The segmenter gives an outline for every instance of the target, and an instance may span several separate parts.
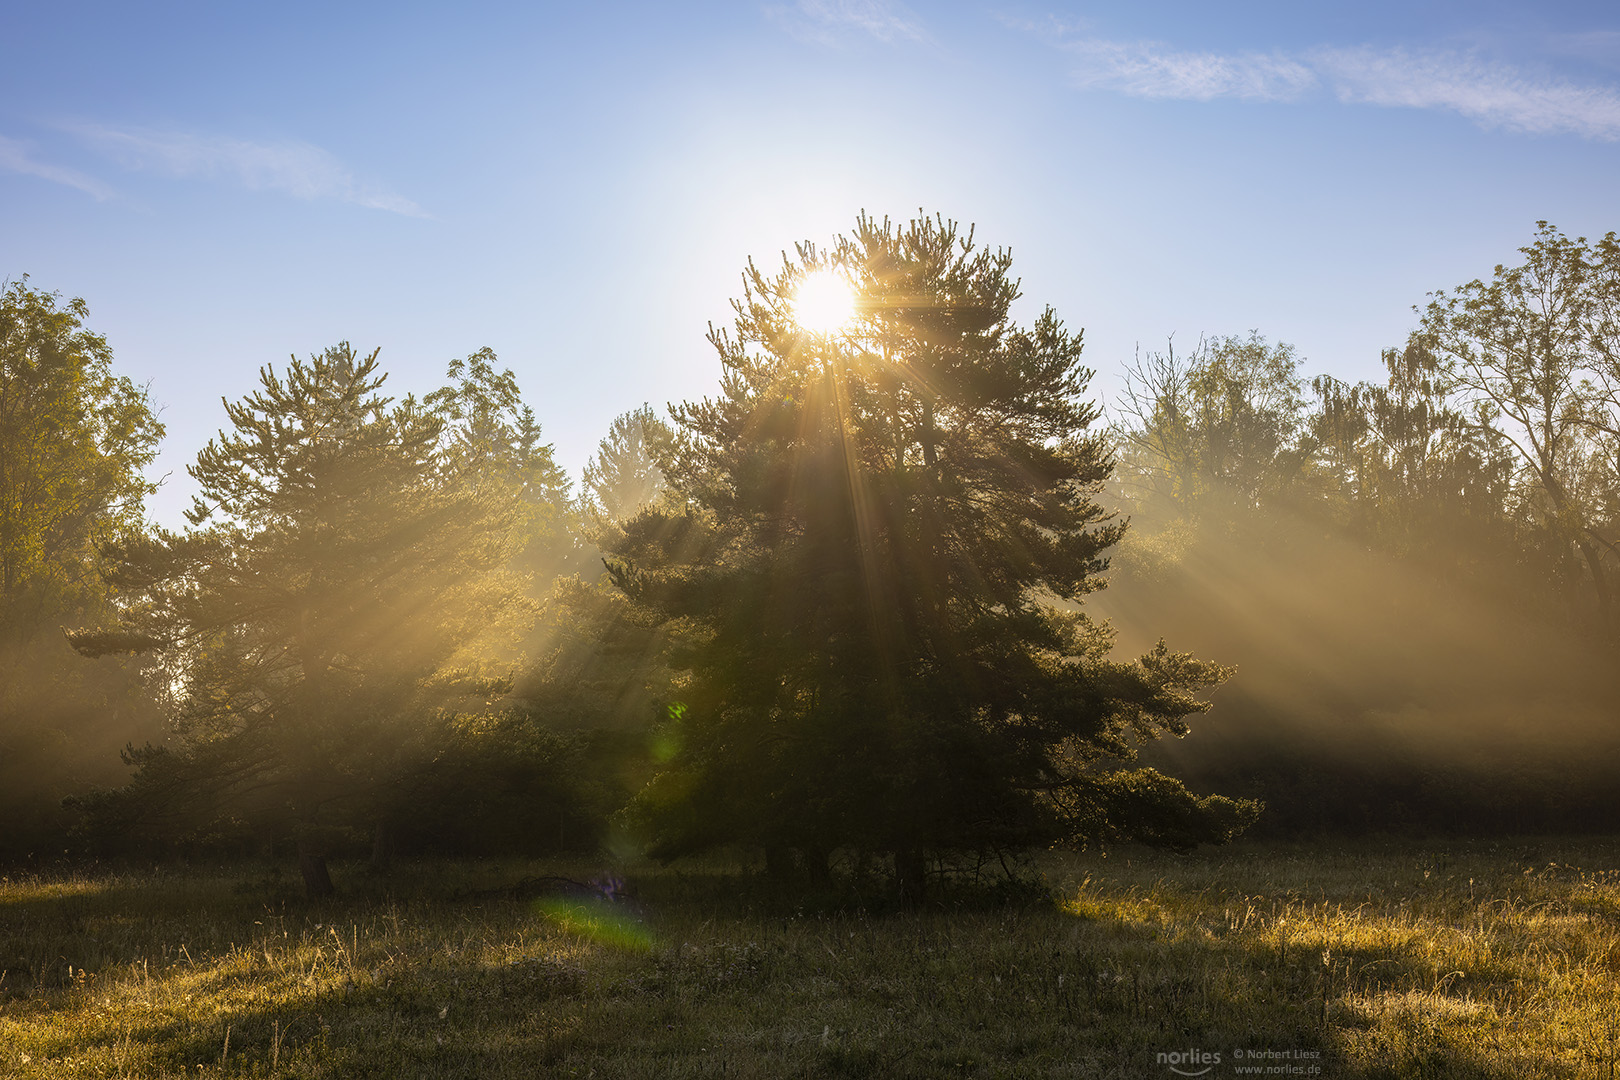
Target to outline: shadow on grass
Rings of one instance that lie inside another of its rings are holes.
[[[1505,1047],[1479,993],[1511,981],[1509,967],[1444,979],[1419,942],[1307,947],[1276,927],[1231,922],[1226,896],[1160,885],[1153,894],[1111,886],[1070,893],[1069,908],[976,890],[943,891],[923,910],[898,912],[874,881],[844,880],[814,892],[723,869],[654,870],[632,877],[629,905],[560,911],[499,893],[520,871],[488,865],[405,869],[402,879],[358,881],[340,898],[306,905],[269,874],[122,876],[76,890],[15,896],[0,908],[7,945],[33,940],[65,969],[73,949],[101,949],[102,970],[125,964],[117,985],[42,984],[25,993],[34,1055],[49,1058],[132,1055],[124,1073],[157,1076],[206,1066],[217,1075],[400,1077],[638,1076],[983,1077],[1325,1076],[1361,1080],[1594,1076],[1567,1047]],[[633,944],[599,931],[604,912],[624,916],[641,936]],[[144,984],[127,965],[158,958]],[[339,926],[363,943],[345,952]]]
[[[1535,995],[1507,961],[1488,961],[1466,972],[1438,967],[1428,940],[1358,946],[1335,938],[1324,919],[1317,941],[1302,943],[1268,925],[1250,933],[1208,917],[1216,913],[1205,897],[1204,918],[1150,917],[1156,900],[1189,906],[1197,899],[1163,888],[1153,900],[1136,891],[1068,905],[1073,923],[1058,963],[1069,963],[1083,1013],[1116,1019],[1121,1057],[1134,1056],[1139,1076],[1342,1076],[1356,1080],[1570,1078],[1604,1075],[1615,1059],[1614,1030],[1591,1025],[1583,1040],[1566,1029],[1598,1018],[1572,1015],[1556,1046],[1515,1044],[1500,1036],[1520,1026],[1509,1004]]]

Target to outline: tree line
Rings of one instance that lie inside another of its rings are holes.
[[[1350,385],[1327,374],[1306,379],[1291,346],[1270,344],[1258,334],[1201,341],[1191,354],[1154,353],[1131,364],[1115,430],[1121,447],[1121,480],[1137,512],[1162,520],[1207,516],[1217,504],[1289,506],[1324,516],[1365,543],[1402,554],[1426,552],[1461,569],[1488,549],[1517,551],[1536,602],[1554,602],[1595,633],[1612,633],[1620,499],[1620,244],[1612,233],[1594,245],[1542,222],[1520,265],[1497,266],[1491,279],[1431,294],[1406,345],[1382,354],[1388,380]],[[1459,521],[1475,528],[1474,552],[1459,559],[1454,550]]]
[[[1233,672],[1144,633],[1135,659],[1116,656],[1117,627],[1093,614],[1113,554],[1118,624],[1174,623],[1189,555],[1229,540],[1282,550],[1319,528],[1471,588],[1488,579],[1585,639],[1612,642],[1620,422],[1620,251],[1612,234],[1594,246],[1543,225],[1523,264],[1432,299],[1382,385],[1304,378],[1292,350],[1251,334],[1137,359],[1105,424],[1080,343],[1049,308],[1027,327],[1012,318],[1011,258],[938,217],[897,224],[865,217],[827,248],[803,244],[770,274],[750,264],[732,327],[710,334],[724,371],[716,397],[618,417],[573,493],[512,373],[487,349],[450,364],[442,388],[391,398],[378,355],[343,345],[260,372],[257,389],[226,406],[226,426],[188,469],[199,491],[180,531],[150,525],[140,511],[161,429],[144,389],[111,373],[108,344],[82,326],[88,310],[14,282],[0,301],[0,567],[5,681],[0,688],[9,859],[57,851],[255,850],[296,854],[312,894],[330,890],[329,855],[594,849],[612,837],[666,858],[730,845],[758,852],[773,872],[825,879],[835,865],[884,868],[911,901],[953,866],[1000,861],[1034,847],[1134,839],[1178,847],[1229,840],[1290,797],[1232,769],[1188,788],[1199,770],[1154,749],[1185,734]],[[794,307],[806,283],[831,276],[852,298],[843,323],[813,328]]]
[[[1540,222],[1532,243],[1490,276],[1426,298],[1407,342],[1382,354],[1385,379],[1354,384],[1307,372],[1295,350],[1253,333],[1137,356],[1114,412],[1118,504],[1132,515],[1134,534],[1121,549],[1115,593],[1163,631],[1220,625],[1226,660],[1240,669],[1220,707],[1229,736],[1192,765],[1199,782],[1227,785],[1269,802],[1267,828],[1413,828],[1512,831],[1614,828],[1620,815],[1608,778],[1620,755],[1612,714],[1617,630],[1613,585],[1620,554],[1620,248],[1613,233],[1593,243]],[[1333,670],[1315,673],[1296,647],[1308,640]],[[1243,580],[1241,595],[1211,599],[1219,575]],[[1245,619],[1244,604],[1260,603],[1266,622]]]

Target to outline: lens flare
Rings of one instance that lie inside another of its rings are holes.
[[[845,277],[835,271],[825,270],[810,273],[803,278],[795,294],[793,305],[793,316],[796,323],[805,330],[819,334],[837,333],[853,320],[856,313],[854,290]]]
[[[600,944],[643,953],[654,946],[654,939],[650,930],[631,913],[607,898],[597,899],[578,897],[551,897],[535,902],[535,911],[563,932]]]

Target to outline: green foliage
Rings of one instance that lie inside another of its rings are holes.
[[[25,280],[11,283],[0,296],[0,621],[11,626],[37,613],[49,591],[94,592],[93,541],[140,524],[143,498],[156,490],[141,472],[153,459],[164,429],[154,416],[146,390],[111,372],[111,351],[104,337],[82,327],[89,310],[82,298],[61,305],[56,296],[31,290]]]
[[[1134,840],[1164,848],[1187,851],[1203,844],[1222,844],[1230,842],[1254,824],[1259,815],[1259,804],[1220,796],[1195,796],[1180,782],[1148,767],[1087,776],[1072,799],[1079,832],[1100,842]]]
[[[1513,472],[1505,441],[1494,431],[1469,423],[1465,413],[1450,401],[1444,380],[1439,379],[1434,355],[1415,337],[1401,350],[1387,349],[1382,357],[1389,376],[1384,386],[1365,383],[1349,386],[1326,376],[1311,380],[1319,405],[1309,419],[1318,483],[1334,496],[1350,529],[1403,556],[1441,543],[1455,551],[1460,523],[1467,522],[1474,539],[1506,544],[1518,539],[1502,528]]]
[[[1615,628],[1611,585],[1620,530],[1620,318],[1620,241],[1612,231],[1594,246],[1581,237],[1572,241],[1546,222],[1539,222],[1536,242],[1522,250],[1523,264],[1497,267],[1489,283],[1475,279],[1450,293],[1436,292],[1425,309],[1418,339],[1432,360],[1429,371],[1446,396],[1457,403],[1467,426],[1501,446],[1515,466],[1515,510],[1551,558],[1569,564],[1564,577],[1581,581],[1576,598],[1611,632]]]
[[[230,818],[258,830],[294,830],[316,849],[331,832],[385,814],[390,791],[417,763],[431,758],[440,712],[477,711],[504,686],[479,668],[492,644],[513,637],[528,614],[509,566],[521,508],[510,483],[491,482],[492,461],[504,461],[520,479],[536,470],[533,441],[502,458],[491,418],[509,386],[482,366],[432,401],[438,412],[380,396],[376,353],[361,358],[345,343],[278,373],[262,369],[259,391],[225,407],[232,426],[204,449],[189,471],[200,486],[184,535],[160,531],[107,546],[123,602],[122,639],[90,633],[76,639],[89,653],[121,640],[154,642],[177,745],[140,754],[141,773],[127,792],[95,804],[131,813],[148,830],[166,818],[173,829],[205,831]]]
[[[1122,555],[1122,567],[1149,579],[1208,542],[1223,543],[1241,535],[1282,552],[1329,528],[1403,558],[1423,561],[1432,572],[1457,579],[1507,573],[1527,597],[1547,584],[1546,578],[1521,578],[1514,566],[1527,538],[1513,518],[1514,469],[1509,442],[1499,430],[1470,421],[1466,403],[1456,401],[1436,356],[1418,335],[1403,349],[1384,352],[1387,382],[1349,385],[1327,375],[1307,379],[1291,345],[1271,345],[1255,332],[1246,339],[1217,338],[1182,358],[1172,349],[1140,359],[1127,371],[1127,387],[1111,432],[1120,454],[1119,487],[1138,530]]]
[[[667,487],[661,462],[668,456],[674,433],[647,405],[614,418],[607,435],[600,441],[598,452],[584,468],[583,499],[587,516],[595,520],[599,529],[627,519],[656,499]]]
[[[140,527],[143,499],[156,488],[142,475],[163,433],[144,388],[112,372],[112,354],[105,338],[84,328],[88,305],[30,289],[25,278],[0,291],[0,820],[0,859],[61,845],[61,797],[94,782],[118,776],[117,748],[129,739],[148,737],[156,726],[135,670],[111,660],[92,666],[79,662],[62,638],[60,627],[106,618],[110,612],[95,545]]]
[[[598,850],[608,817],[629,797],[622,780],[626,761],[638,748],[631,743],[596,733],[558,732],[547,718],[516,707],[487,714],[451,714],[441,717],[428,742],[432,752],[392,783],[386,813],[396,843],[404,850],[445,853],[463,857]]]
[[[1249,336],[1251,363],[1219,363],[1219,347],[1139,360],[1113,431],[1133,530],[1116,558],[1115,587],[1101,604],[1131,642],[1144,643],[1165,632],[1202,649],[1217,641],[1244,677],[1220,698],[1218,737],[1187,758],[1150,751],[1148,757],[1201,787],[1264,796],[1270,827],[1301,833],[1419,827],[1461,831],[1609,827],[1615,804],[1600,780],[1614,760],[1612,622],[1603,615],[1616,560],[1620,411],[1615,364],[1620,331],[1620,240],[1571,240],[1544,224],[1518,264],[1431,299],[1405,347],[1384,351],[1385,380],[1351,385],[1324,375],[1307,380],[1293,350]]]
[[[1290,488],[1299,478],[1305,458],[1299,440],[1303,418],[1303,384],[1292,345],[1268,343],[1257,331],[1245,338],[1221,337],[1201,341],[1190,356],[1177,357],[1172,343],[1164,354],[1153,353],[1129,366],[1116,439],[1125,445],[1122,469],[1127,484],[1170,502],[1179,513],[1195,512],[1216,500],[1246,506]]]
[[[665,658],[665,635],[645,613],[637,611],[620,591],[604,580],[587,583],[579,577],[558,578],[544,602],[541,621],[543,636],[513,694],[555,728],[645,733],[658,701],[668,699],[671,677]]]
[[[510,370],[496,371],[497,357],[486,347],[466,358],[450,362],[447,385],[426,396],[423,403],[442,423],[445,436],[440,465],[475,493],[512,502],[513,568],[531,576],[531,593],[543,595],[553,578],[580,570],[585,562],[577,537],[568,476],[555,462],[552,445],[540,442],[541,430],[531,408],[523,403],[515,376]]]
[[[1103,811],[1077,812],[1110,759],[1131,756],[1135,739],[1185,731],[1181,718],[1206,707],[1195,693],[1225,677],[1224,670],[1161,651],[1138,665],[1110,662],[1108,629],[1058,606],[1099,588],[1104,552],[1124,530],[1093,498],[1113,467],[1102,438],[1088,430],[1098,411],[1081,397],[1092,373],[1080,364],[1081,342],[1048,309],[1027,329],[1009,316],[1018,292],[1007,253],[980,248],[945,221],[920,219],[901,227],[863,217],[825,252],[807,244],[772,277],[750,265],[734,329],[710,334],[725,369],[719,397],[674,409],[677,436],[666,471],[675,498],[627,522],[613,546],[613,579],[670,634],[683,712],[664,734],[680,746],[668,767],[641,796],[634,815],[665,857],[730,842],[802,849],[814,865],[837,846],[895,853],[902,880],[926,850],[1001,850],[1080,838]],[[845,331],[813,334],[794,322],[793,297],[810,273],[838,273],[853,285],[859,317]],[[1131,821],[1107,817],[1106,829],[1130,835]]]

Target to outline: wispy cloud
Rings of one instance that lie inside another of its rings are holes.
[[[94,178],[73,169],[39,160],[30,146],[23,142],[0,136],[0,171],[29,175],[71,187],[89,194],[100,202],[115,196],[112,189]]]
[[[1445,110],[1458,113],[1484,126],[1531,134],[1572,134],[1591,139],[1620,140],[1620,89],[1607,85],[1583,85],[1453,51],[1357,48],[1320,48],[1294,55],[1253,53],[1229,54],[1177,50],[1156,42],[1127,42],[1060,36],[1059,46],[1078,60],[1072,76],[1077,85],[1145,98],[1208,101],[1218,99],[1280,102],[1297,101],[1322,88],[1346,104]]]
[[[766,10],[797,37],[822,44],[840,44],[852,36],[866,36],[884,42],[903,40],[926,42],[929,36],[916,16],[901,5],[888,3],[883,0],[799,0],[791,7],[771,7]]]
[[[331,153],[312,144],[294,141],[264,143],[232,138],[134,128],[120,129],[95,125],[70,125],[66,129],[128,169],[153,172],[173,177],[223,180],[238,183],[249,189],[275,191],[305,200],[331,199],[413,217],[428,216],[420,206],[408,199],[361,181]]]
[[[1081,86],[1105,89],[1145,98],[1200,100],[1231,97],[1252,101],[1284,101],[1296,99],[1316,85],[1316,75],[1305,65],[1282,56],[1259,54],[1223,55],[1217,53],[1173,51],[1153,43],[1125,43],[1088,39],[1068,43],[1067,50],[1083,59],[1074,77]]]
[[[1587,138],[1610,140],[1620,138],[1620,94],[1612,87],[1578,85],[1561,80],[1532,77],[1508,67],[1454,54],[1356,49],[1318,51],[1313,59],[1341,101],[1357,104],[1451,110],[1490,127],[1535,134],[1573,134]]]

